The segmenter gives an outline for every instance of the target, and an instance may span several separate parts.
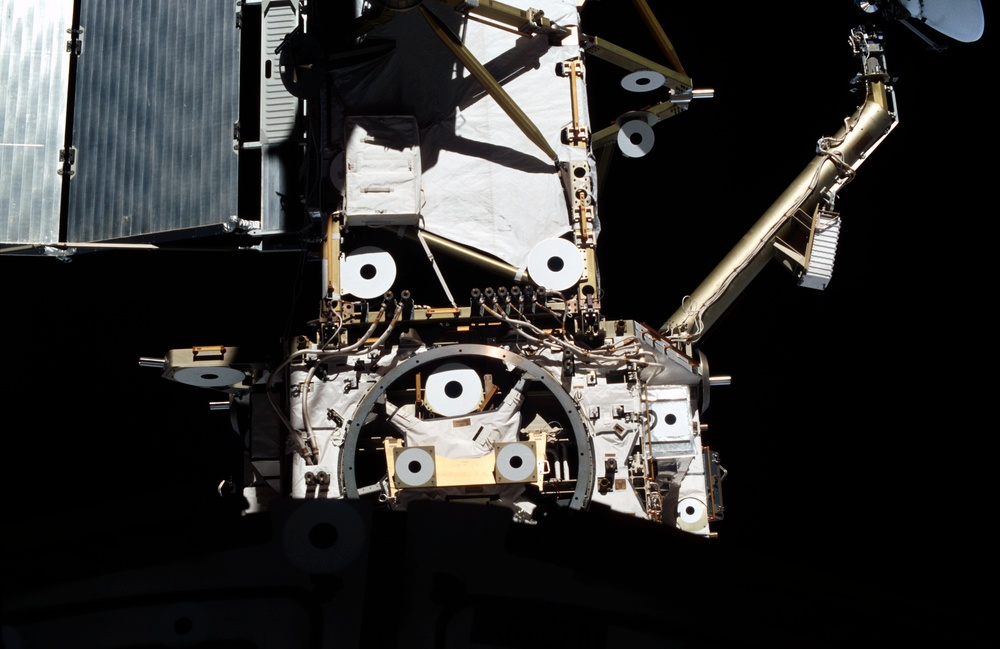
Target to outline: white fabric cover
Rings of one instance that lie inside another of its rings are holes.
[[[406,446],[434,446],[436,455],[455,459],[481,457],[491,453],[496,442],[516,442],[521,420],[520,409],[524,399],[523,392],[525,380],[521,379],[496,410],[459,416],[422,419],[416,418],[413,404],[397,406],[386,400],[386,412],[392,425],[403,434]]]
[[[421,157],[421,224],[428,232],[491,254],[518,268],[525,268],[528,255],[537,242],[570,232],[569,209],[556,166],[521,130],[436,36],[418,10],[401,13],[366,36],[369,41],[393,40],[398,47],[375,60],[332,71],[335,97],[329,108],[335,139],[338,124],[346,123],[345,105],[356,115],[415,115],[419,126]],[[587,150],[561,144],[561,131],[573,121],[569,78],[556,75],[557,64],[581,55],[577,32],[552,47],[544,35],[528,37],[468,19],[438,3],[424,4],[448,24],[542,133],[561,161],[589,159],[593,176],[597,167]],[[510,5],[544,10],[545,17],[564,27],[578,25],[578,11],[574,0],[513,0]],[[585,79],[577,80],[580,122],[589,127]]]

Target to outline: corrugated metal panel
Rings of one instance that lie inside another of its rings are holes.
[[[233,125],[238,120],[239,78],[239,41],[234,2],[217,0],[156,1],[82,0],[80,22],[84,37],[82,53],[78,61],[73,140],[76,151],[76,173],[70,184],[68,240],[97,241],[165,232],[222,222],[238,212],[238,156],[234,150]]]
[[[815,222],[813,238],[805,264],[804,272],[799,281],[799,285],[824,291],[831,280],[838,245],[841,222],[838,214],[830,212],[820,212]]]
[[[298,99],[287,92],[280,75],[280,56],[276,51],[288,34],[295,30],[298,25],[298,15],[295,5],[287,0],[272,0],[265,3],[262,15],[261,82],[260,128],[262,144],[281,143],[292,135],[298,114]]]
[[[280,55],[275,52],[286,36],[298,27],[299,18],[295,3],[285,0],[271,0],[264,2],[262,16],[260,99],[260,138],[263,150],[261,177],[261,208],[264,233],[274,233],[286,231],[281,197],[290,193],[287,170],[287,154],[278,154],[267,149],[281,147],[292,139],[299,112],[299,100],[286,90],[280,75]]]
[[[60,168],[59,151],[64,146],[70,58],[66,48],[73,17],[73,0],[39,0],[29,3],[12,0],[1,0],[0,5],[0,71],[4,79],[0,113],[0,243],[49,243],[58,241],[59,231],[62,179],[58,172]]]

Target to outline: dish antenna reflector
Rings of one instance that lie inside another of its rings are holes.
[[[943,34],[959,42],[975,42],[983,36],[985,21],[981,0],[899,0],[912,17]]]
[[[871,14],[882,10],[885,16],[897,19],[905,25],[916,31],[914,27],[908,23],[908,19],[912,18],[954,40],[967,43],[979,40],[984,33],[985,19],[981,0],[884,0],[856,0],[855,4],[861,11]]]

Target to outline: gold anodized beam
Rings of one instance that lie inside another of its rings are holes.
[[[541,132],[496,80],[465,46],[463,42],[432,12],[420,5],[419,10],[437,36],[452,52],[531,141],[543,151],[551,160],[556,161],[558,156]]]
[[[661,50],[675,70],[680,73],[686,75],[685,71],[673,46],[659,22],[653,13],[646,0],[633,0],[634,5],[656,41]]]
[[[470,6],[463,0],[439,0],[457,11],[473,14],[514,28],[521,33],[529,34],[540,33],[562,37],[569,35],[570,31],[566,28],[559,25],[544,17],[543,12],[536,10],[525,10],[494,0],[478,0],[475,6]]]
[[[664,75],[665,80],[663,85],[677,92],[685,92],[692,89],[693,80],[686,75],[678,72],[632,52],[598,37],[588,36],[584,43],[584,48],[587,53],[610,63],[631,72],[643,70],[651,70]]]

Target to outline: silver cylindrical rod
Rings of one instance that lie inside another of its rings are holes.
[[[500,274],[514,281],[528,281],[527,273],[522,271],[509,264],[486,256],[472,249],[430,233],[426,231],[420,231],[420,235],[429,243],[460,259]],[[408,229],[405,233],[409,236],[417,237],[416,233]]]

